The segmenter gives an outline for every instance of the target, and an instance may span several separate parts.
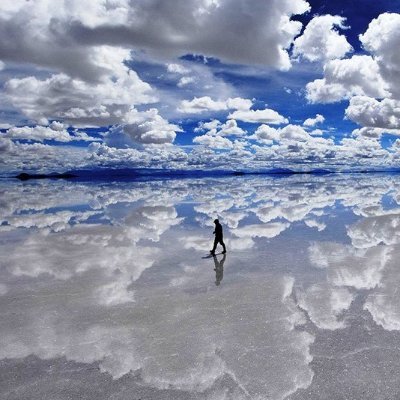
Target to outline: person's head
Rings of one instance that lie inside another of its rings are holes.
[[[219,224],[219,220],[217,219],[215,219],[214,222],[215,224]]]

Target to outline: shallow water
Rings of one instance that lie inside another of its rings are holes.
[[[294,176],[277,179],[263,176],[141,182],[86,183],[63,181],[1,181],[0,186],[0,399],[143,399],[398,399],[400,395],[400,277],[398,258],[400,248],[400,175],[362,175]],[[228,254],[206,258],[213,241],[213,221],[217,216],[222,221]]]

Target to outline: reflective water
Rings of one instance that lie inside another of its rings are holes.
[[[4,181],[0,183],[0,399],[122,399],[396,399],[400,397],[400,277],[398,258],[400,251],[400,176],[380,175],[330,175],[326,176],[295,176],[278,179],[259,177],[87,184],[77,182],[47,181],[28,182]],[[213,241],[213,221],[217,216],[222,221],[228,254],[206,258]]]

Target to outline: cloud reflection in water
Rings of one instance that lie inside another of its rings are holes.
[[[305,389],[310,393],[323,374],[314,361],[314,347],[325,351],[319,340],[327,332],[352,330],[355,323],[352,307],[361,300],[364,320],[369,314],[378,326],[391,331],[400,329],[400,306],[396,294],[398,278],[395,262],[399,247],[397,239],[399,179],[390,175],[367,177],[338,175],[326,177],[297,176],[281,179],[250,177],[168,181],[87,184],[68,182],[3,182],[0,236],[0,302],[2,311],[0,359],[22,359],[31,355],[47,360],[63,357],[72,362],[98,365],[101,372],[111,375],[114,380],[129,376],[152,390],[155,399],[159,390],[183,391],[193,398],[300,398]],[[202,259],[212,244],[212,220],[218,216],[224,225],[228,254],[224,267],[224,278],[215,286],[214,259]],[[388,208],[386,197],[393,199]]]

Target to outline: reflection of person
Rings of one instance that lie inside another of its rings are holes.
[[[215,236],[213,248],[210,252],[213,256],[215,253],[215,251],[218,243],[220,243],[222,245],[223,249],[222,255],[226,253],[226,249],[225,245],[223,241],[223,232],[222,225],[220,224],[218,219],[215,219],[214,221],[215,225],[215,229],[213,233],[215,234]]]
[[[215,283],[218,287],[223,278],[223,274],[224,270],[223,271],[224,265],[224,263],[226,259],[226,254],[224,254],[222,259],[219,262],[216,255],[213,255],[214,263],[215,267],[214,270],[216,273],[216,279]]]

